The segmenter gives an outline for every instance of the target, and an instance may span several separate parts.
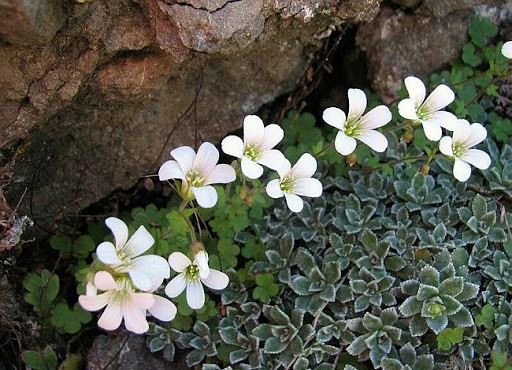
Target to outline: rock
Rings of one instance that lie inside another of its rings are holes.
[[[0,165],[14,164],[11,185],[6,192],[9,203],[15,205],[26,188],[28,192],[19,208],[19,214],[27,214],[43,228],[52,224],[54,218],[74,212],[106,196],[115,189],[132,187],[142,176],[155,173],[172,148],[184,144],[193,145],[196,127],[199,140],[219,141],[225,134],[240,126],[243,116],[256,111],[264,104],[291,90],[304,73],[314,51],[322,46],[321,37],[336,25],[368,20],[378,13],[379,0],[94,0],[77,2],[66,9],[65,22],[51,40],[37,46],[0,43],[0,150],[18,155],[3,160]],[[14,26],[1,31],[11,34]]]
[[[423,0],[392,0],[392,2],[404,8],[406,8],[413,9],[417,7],[421,4]]]
[[[357,44],[367,55],[371,84],[384,102],[388,103],[394,100],[404,78],[409,75],[424,77],[441,68],[458,56],[467,40],[467,30],[474,11],[472,7],[479,4],[492,2],[484,0],[445,1],[435,0],[425,0],[414,14],[410,15],[400,10],[394,10],[389,7],[383,7],[378,16],[371,22],[360,27],[357,32],[356,40]]]

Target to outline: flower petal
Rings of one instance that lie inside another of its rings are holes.
[[[472,147],[482,142],[487,136],[487,130],[479,123],[473,123],[470,127],[470,133],[469,137],[466,141],[465,143],[468,147]]]
[[[224,273],[220,271],[212,269],[210,269],[210,272],[206,278],[201,278],[202,283],[208,287],[214,290],[221,290],[226,288],[229,283],[229,277]]]
[[[377,131],[373,130],[369,130],[356,137],[361,141],[367,145],[372,149],[378,152],[384,152],[388,145],[388,141],[386,137],[381,133]]]
[[[199,273],[201,278],[208,276],[210,269],[208,263],[208,259],[209,261],[208,255],[206,251],[202,250],[202,251],[197,252],[194,257],[194,263],[199,269]]]
[[[122,264],[121,260],[118,256],[115,248],[113,244],[109,242],[103,242],[99,244],[96,250],[96,254],[99,260],[103,263],[107,265],[114,265],[114,266]]]
[[[146,319],[145,312],[139,308],[133,303],[128,303],[123,306],[122,312],[124,319],[126,329],[134,333],[139,334],[143,334],[150,328]]]
[[[109,303],[98,321],[98,326],[106,330],[113,330],[117,329],[120,325],[122,321],[123,316],[121,306],[120,304],[113,303]]]
[[[453,142],[451,137],[445,136],[443,137],[442,137],[439,143],[439,149],[441,153],[447,156],[453,156],[452,144]]]
[[[81,307],[85,310],[93,312],[93,311],[97,311],[101,309],[106,306],[109,302],[110,293],[103,293],[103,294],[87,296],[83,295],[79,296],[78,300]]]
[[[221,145],[222,150],[225,154],[230,155],[237,158],[242,158],[244,149],[244,144],[242,140],[242,139],[237,136],[233,135],[231,135],[226,137],[222,140]]]
[[[433,120],[428,120],[424,121],[421,121],[425,135],[429,140],[434,141],[438,141],[441,139],[442,133],[441,127],[438,122],[439,121]]]
[[[390,110],[387,106],[381,105],[374,108],[362,117],[361,122],[362,126],[366,129],[373,129],[381,127],[389,123],[392,119],[392,114]]]
[[[154,297],[154,303],[148,310],[151,315],[158,319],[162,321],[170,321],[174,319],[177,313],[177,309],[175,305],[170,301],[160,296],[156,295]]]
[[[202,285],[200,281],[192,281],[187,284],[186,293],[186,297],[188,305],[193,309],[198,310],[204,306],[205,299],[204,290]]]
[[[348,91],[349,110],[348,115],[348,119],[356,119],[362,116],[366,108],[367,104],[367,99],[365,94],[363,90],[350,88]]]
[[[250,144],[255,144],[259,145],[262,143],[264,136],[264,124],[262,120],[258,116],[254,115],[249,115],[244,118],[243,125],[243,129],[244,141],[245,145]]]
[[[166,260],[163,257],[155,255],[146,255],[144,256],[138,257],[132,260],[132,265],[131,263],[132,270],[135,270],[144,273],[150,277],[154,276],[162,279],[169,278],[170,274],[170,267]]]
[[[331,107],[326,109],[325,109],[323,113],[323,120],[328,124],[332,126],[341,130],[343,128],[346,121],[346,116],[344,112],[340,109],[335,107]]]
[[[467,120],[463,119],[458,119],[456,124],[456,128],[453,132],[453,141],[459,143],[466,143],[469,138],[471,134],[471,126],[469,122]]]
[[[355,149],[357,145],[357,143],[355,139],[344,134],[345,133],[341,131],[337,133],[337,135],[335,139],[335,147],[338,152],[343,155],[348,155],[352,153]]]
[[[283,161],[287,159],[284,156],[280,151],[275,149],[271,149],[263,152],[261,158],[256,162],[263,165],[273,170],[277,170],[277,169],[282,167],[283,165]]]
[[[312,155],[308,153],[304,153],[298,160],[294,166],[292,170],[294,177],[299,178],[308,178],[313,176],[317,169],[317,161]]]
[[[197,153],[193,163],[193,169],[196,170],[206,177],[213,171],[217,164],[219,159],[219,152],[217,148],[212,144],[208,142],[203,142],[200,146]]]
[[[142,310],[146,310],[153,306],[155,302],[154,296],[153,294],[145,293],[132,293],[130,297],[131,302],[133,302],[138,308]]]
[[[150,276],[144,272],[143,272],[139,270],[130,269],[128,272],[134,286],[138,289],[143,291],[147,291],[151,290],[152,286],[152,282]]]
[[[110,230],[111,230],[115,240],[115,245],[117,250],[121,249],[126,243],[128,239],[128,228],[126,224],[121,220],[115,217],[110,217],[105,220],[105,223]]]
[[[405,78],[404,82],[410,98],[415,108],[419,107],[425,99],[426,93],[426,89],[424,84],[421,79],[413,76],[410,76]],[[408,118],[407,116],[403,118]],[[413,110],[416,111],[416,109]]]
[[[447,85],[441,84],[434,89],[424,102],[424,106],[428,107],[431,113],[432,112],[438,111],[442,109],[453,102],[455,98],[455,94]]]
[[[200,207],[205,208],[212,208],[217,202],[218,196],[216,191],[214,187],[210,185],[200,187],[192,187],[192,191],[195,196],[196,200]]]
[[[479,169],[484,170],[489,168],[491,164],[491,159],[489,155],[485,152],[481,150],[477,149],[470,149],[462,156],[461,160],[465,161]]]
[[[278,172],[278,173],[281,179],[285,177],[286,176],[288,176],[291,170],[291,163],[285,158],[284,158],[281,163],[281,166],[275,170]]]
[[[236,177],[236,173],[233,167],[227,164],[219,164],[211,171],[207,177],[205,184],[207,185],[212,184],[224,184],[229,183],[235,181]]]
[[[173,179],[184,179],[185,175],[182,170],[178,163],[174,160],[169,160],[164,163],[160,168],[158,174],[160,181],[163,181]]]
[[[243,158],[242,156],[241,166],[242,172],[247,178],[252,179],[256,179],[260,177],[263,173],[263,167],[257,163],[244,156]]]
[[[302,178],[296,180],[295,187],[293,192],[298,195],[302,196],[313,197],[317,197],[321,196],[323,189],[321,182],[317,179],[313,178]]]
[[[165,288],[165,293],[168,297],[173,298],[174,298],[180,295],[186,287],[187,283],[186,282],[185,273],[181,273],[175,277],[169,282]]]
[[[398,105],[398,109],[400,116],[406,119],[415,120],[419,118],[417,114],[417,109],[413,100],[408,98],[400,101]]]
[[[196,156],[194,149],[188,146],[181,146],[171,151],[170,154],[177,162],[182,170],[183,173],[185,174],[189,172],[193,165],[194,160]]]
[[[148,250],[154,244],[155,240],[146,228],[142,224],[131,237],[128,241],[123,249],[127,256],[131,258],[138,256],[142,254]]]
[[[471,169],[470,165],[466,162],[460,159],[456,158],[455,161],[453,169],[453,173],[455,178],[459,181],[464,182],[468,180],[471,174]]]
[[[117,288],[117,286],[116,282],[113,277],[109,272],[104,271],[100,271],[95,274],[94,279],[94,284],[97,289],[104,291],[113,290]]]
[[[443,111],[437,111],[429,116],[429,120],[437,120],[441,127],[442,127],[450,131],[455,131],[458,127],[458,121],[457,117],[453,114],[449,112]]]
[[[504,43],[501,49],[502,54],[507,58],[510,59],[512,59],[512,41],[509,41]]]
[[[303,200],[297,195],[289,193],[284,193],[285,197],[288,208],[293,212],[301,212],[303,208]]]
[[[171,268],[175,271],[180,273],[185,271],[188,266],[192,264],[191,260],[184,254],[180,252],[174,252],[168,256],[168,262]]]
[[[266,187],[266,191],[269,196],[270,197],[276,199],[284,196],[284,194],[280,187],[280,179],[274,179],[269,182]]]
[[[281,142],[284,136],[284,131],[279,125],[275,124],[271,124],[264,127],[264,135],[263,140],[261,145],[261,149],[268,150],[273,148],[280,142]]]

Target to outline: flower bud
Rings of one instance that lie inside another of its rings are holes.
[[[426,176],[427,175],[428,175],[430,170],[430,166],[429,166],[426,164],[424,164],[424,166],[423,164],[419,170],[419,174],[420,173]]]
[[[190,247],[192,251],[193,255],[197,255],[196,254],[205,250],[204,244],[202,242],[196,241],[197,242],[193,242]]]
[[[405,131],[401,136],[401,140],[406,143],[408,144],[413,141],[414,137],[413,133],[410,131]]]
[[[353,167],[356,163],[357,165],[357,156],[354,152],[346,157],[346,163],[349,167]]]

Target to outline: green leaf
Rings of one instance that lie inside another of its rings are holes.
[[[469,34],[473,43],[478,47],[483,48],[487,43],[489,39],[495,37],[498,32],[498,27],[488,18],[478,17],[473,19],[469,27]]]
[[[475,67],[481,64],[482,63],[482,59],[476,54],[476,50],[474,45],[472,43],[468,43],[464,45],[462,55],[462,60],[467,64],[473,67]]]
[[[475,317],[475,321],[476,325],[481,326],[483,326],[489,330],[492,330],[494,326],[494,322],[496,311],[496,310],[491,304],[487,304],[482,307],[480,314],[479,314]]]
[[[272,274],[258,274],[255,279],[257,286],[253,292],[253,298],[260,300],[263,304],[269,302],[271,298],[277,295],[279,291],[279,286],[274,283],[274,278]]]
[[[463,340],[463,336],[464,328],[446,328],[436,337],[438,348],[442,350],[447,351],[454,345],[461,343]]]
[[[89,322],[92,318],[92,316],[89,312],[85,311],[76,303],[72,309],[68,307],[67,303],[59,303],[53,308],[52,313],[51,322],[54,327],[58,330],[70,334],[74,334],[78,332],[81,328],[82,324]]]

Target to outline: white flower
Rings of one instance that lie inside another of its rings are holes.
[[[458,180],[463,182],[469,179],[471,172],[470,164],[482,170],[489,168],[491,161],[490,156],[482,150],[472,148],[483,141],[487,136],[487,131],[480,123],[474,123],[470,125],[468,121],[464,120],[458,120],[458,127],[453,133],[453,137],[443,137],[439,144],[439,148],[442,153],[455,159],[453,170],[454,177]]]
[[[363,115],[367,105],[367,99],[364,91],[357,89],[348,89],[349,111],[347,118],[341,109],[333,107],[327,108],[323,113],[323,120],[330,125],[340,130],[337,134],[335,141],[335,147],[338,152],[343,155],[349,155],[354,151],[357,145],[356,139],[361,141],[377,152],[384,152],[388,146],[388,142],[385,136],[374,129],[384,126],[392,120],[392,115],[388,107],[381,105],[374,108],[364,115]]]
[[[115,245],[110,242],[104,242],[98,245],[96,252],[98,259],[104,264],[112,268],[115,273],[128,273],[135,286],[139,289],[145,291],[149,291],[154,290],[162,284],[164,278],[170,277],[170,270],[166,260],[162,257],[154,255],[149,255],[139,256],[150,248],[154,243],[154,239],[144,226],[140,226],[128,241],[128,226],[121,220],[111,216],[104,221],[114,235]]]
[[[217,290],[222,290],[228,285],[229,279],[227,275],[222,272],[209,268],[208,263],[208,256],[205,251],[201,251],[196,254],[193,262],[186,256],[182,253],[176,251],[169,256],[169,265],[179,274],[168,283],[165,289],[165,294],[172,299],[178,296],[186,289],[186,297],[188,305],[193,309],[199,309],[203,307],[205,300],[204,291],[202,285],[203,284],[212,289]]]
[[[322,194],[322,185],[320,181],[312,177],[317,168],[317,161],[312,155],[305,153],[299,159],[293,168],[288,160],[284,162],[282,167],[277,170],[281,179],[276,179],[269,182],[266,187],[266,191],[269,196],[273,198],[279,198],[284,196],[289,209],[294,212],[300,212],[303,208],[303,201],[299,196],[318,197]]]
[[[507,41],[509,42],[505,42],[501,49],[502,54],[507,58],[510,59],[512,59],[512,41]]]
[[[199,147],[197,154],[191,147],[184,146],[174,149],[170,153],[174,160],[169,160],[162,165],[158,173],[160,180],[178,179],[182,180],[180,192],[183,197],[191,200],[195,197],[199,205],[204,208],[212,208],[216,203],[218,198],[216,190],[211,184],[223,184],[233,182],[236,178],[235,170],[229,165],[225,164],[217,164],[219,159],[219,152],[213,144],[206,142]]]
[[[422,81],[418,78],[409,75],[404,82],[410,97],[399,102],[398,106],[399,114],[404,118],[419,122],[422,124],[426,137],[432,141],[439,141],[442,135],[441,126],[446,129],[452,131],[456,128],[457,118],[452,113],[441,110],[453,102],[455,98],[453,91],[447,86],[443,84],[436,87],[425,100],[426,88]]]
[[[279,151],[273,148],[284,138],[284,132],[280,126],[273,124],[265,126],[262,120],[258,116],[250,115],[245,117],[243,124],[243,131],[244,141],[237,136],[231,135],[224,138],[221,144],[223,152],[237,158],[241,158],[241,168],[244,175],[251,179],[257,179],[262,175],[263,171],[262,165],[274,170],[276,170],[284,159],[284,155]]]
[[[79,298],[80,305],[87,311],[97,311],[106,306],[105,310],[98,321],[98,325],[105,330],[116,330],[124,319],[126,329],[137,334],[145,333],[149,328],[146,318],[146,311],[162,321],[170,321],[175,317],[177,310],[175,305],[165,298],[149,293],[136,292],[130,281],[127,277],[121,277],[116,281],[110,273],[102,271],[95,274],[94,282],[94,286],[98,289],[105,292],[97,295],[81,295]]]

